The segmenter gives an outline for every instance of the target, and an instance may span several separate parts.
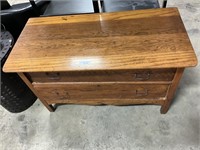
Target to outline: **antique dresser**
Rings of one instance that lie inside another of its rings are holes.
[[[85,104],[100,105],[104,104],[119,105],[146,104],[152,104],[161,105],[161,113],[166,113],[168,110],[182,75],[185,68],[197,65],[197,59],[183,24],[177,8],[166,8],[164,9],[155,9],[107,13],[77,15],[33,18],[29,19],[27,23],[4,66],[3,70],[6,72],[17,72],[22,79],[37,96],[49,111],[54,111],[54,104],[64,103],[67,104]]]

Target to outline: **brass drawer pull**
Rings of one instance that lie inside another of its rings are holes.
[[[134,79],[140,81],[147,80],[151,79],[150,78],[151,73],[149,72],[145,73],[135,73],[134,75]]]
[[[48,78],[54,80],[59,80],[60,79],[60,75],[61,74],[52,72],[50,73],[45,73]]]
[[[139,96],[147,96],[148,94],[148,90],[146,89],[141,89],[143,90],[140,89],[138,90],[136,90],[136,95]]]

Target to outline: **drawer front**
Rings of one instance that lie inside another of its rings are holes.
[[[94,71],[74,72],[61,72],[35,73],[31,73],[29,74],[33,82],[112,82],[116,81],[120,82],[133,81],[172,81],[175,73],[176,69],[157,69],[155,70],[135,70],[129,71],[131,70],[117,71]]]
[[[48,101],[55,100],[87,100],[91,100],[112,99],[144,99],[164,99],[168,90],[169,85],[165,84],[155,85],[151,84],[147,85],[143,84],[144,85],[138,84],[139,85],[128,83],[61,83],[63,84],[55,83],[33,83],[34,88],[35,88],[44,99]]]

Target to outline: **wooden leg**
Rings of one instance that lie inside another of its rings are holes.
[[[51,112],[54,112],[55,111],[55,107],[52,105],[45,106],[47,105],[44,106]]]
[[[169,109],[170,104],[168,103],[169,104],[162,105],[160,111],[161,114],[166,114]],[[168,101],[168,100],[167,99],[167,101]]]
[[[167,0],[163,0],[162,8],[166,8],[167,4]]]
[[[55,111],[55,107],[52,106],[54,105],[49,105],[38,93],[34,88],[31,82],[24,74],[25,73],[18,73],[18,74],[20,77],[32,91],[40,100],[50,112],[54,112]]]
[[[163,105],[162,105],[160,110],[161,114],[163,114],[167,113],[167,112],[169,109],[170,105],[172,101],[178,85],[184,70],[184,68],[177,68],[177,70],[171,85],[168,91],[167,97]]]

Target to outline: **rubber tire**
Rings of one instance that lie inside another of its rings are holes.
[[[23,111],[27,109],[35,102],[37,98],[33,93],[22,80],[17,74],[11,73],[5,73],[1,71],[1,105],[10,112],[14,113],[18,113]]]

